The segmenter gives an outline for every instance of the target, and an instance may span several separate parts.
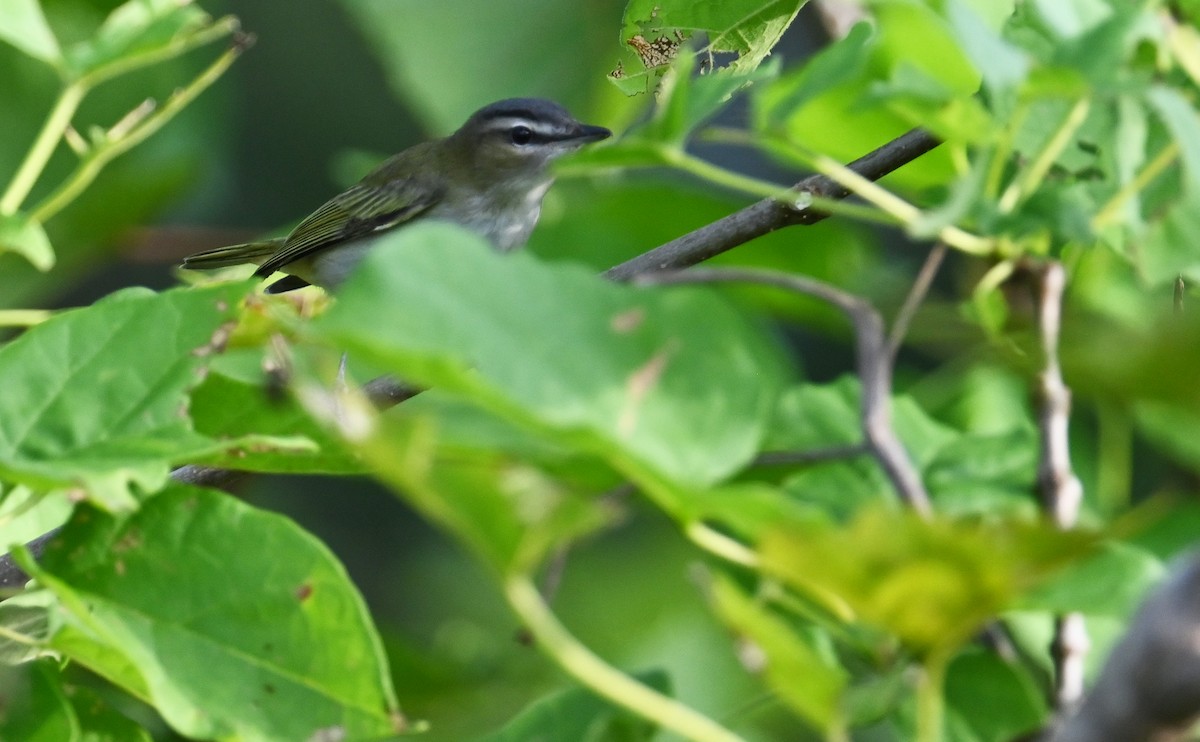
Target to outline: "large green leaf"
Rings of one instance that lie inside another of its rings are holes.
[[[0,0],[0,17],[3,21],[0,25],[0,40],[6,41],[30,56],[55,65],[61,62],[61,49],[43,13],[38,0]]]
[[[173,486],[124,520],[84,504],[36,564],[25,558],[22,562],[59,601],[55,611],[63,626],[49,641],[50,646],[151,703],[177,731],[191,737],[249,740],[362,739],[389,735],[402,727],[380,643],[362,600],[335,557],[313,537],[282,516],[261,511],[220,493]]]
[[[36,327],[0,349],[0,374],[7,387],[0,399],[0,478],[37,488],[80,487],[108,507],[130,506],[134,490],[155,491],[165,482],[171,465],[236,445],[237,441],[217,442],[193,431],[187,413],[187,390],[198,382],[201,369],[218,349],[226,324],[231,322],[247,284],[229,284],[197,290],[173,290],[158,295],[140,288],[119,292],[87,308],[65,312]]]
[[[705,486],[731,475],[755,454],[780,381],[781,364],[764,338],[712,294],[698,289],[640,289],[611,284],[576,266],[544,266],[525,254],[499,256],[474,234],[443,224],[425,224],[385,237],[342,289],[337,304],[315,324],[331,344],[383,364],[409,380],[451,391],[566,443],[605,457],[630,474],[663,477],[682,486]]]

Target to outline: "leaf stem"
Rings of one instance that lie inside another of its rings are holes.
[[[1090,99],[1081,97],[1070,110],[1057,130],[1028,168],[1005,189],[998,204],[999,211],[1004,214],[1011,213],[1014,208],[1034,191],[1084,122],[1090,110]]]
[[[846,202],[840,199],[826,198],[768,181],[741,174],[721,167],[676,148],[663,148],[660,154],[666,163],[677,169],[721,186],[761,198],[771,198],[795,208],[809,208],[871,222],[893,225],[896,221],[887,214],[882,214],[876,209]]]
[[[693,521],[684,527],[685,534],[694,543],[706,551],[727,561],[749,568],[756,569],[761,567],[760,560],[755,552],[740,542],[698,521]]]
[[[0,199],[0,215],[10,215],[16,213],[40,176],[72,119],[87,91],[87,86],[77,80],[63,88],[46,120],[8,187]]]
[[[1106,226],[1118,216],[1120,211],[1130,199],[1143,190],[1159,175],[1177,159],[1180,153],[1180,148],[1177,140],[1171,142],[1136,174],[1136,176],[1115,193],[1100,209],[1092,219],[1091,226],[1093,230],[1099,230]]]
[[[743,742],[742,738],[697,711],[638,682],[605,662],[593,653],[566,630],[546,604],[530,577],[524,573],[511,575],[505,581],[505,594],[511,606],[544,651],[565,671],[580,683],[607,699],[693,742]]]
[[[0,310],[0,327],[28,327],[36,325],[50,318],[53,313],[47,310],[21,309],[13,310]]]
[[[893,217],[903,225],[910,228],[915,226],[924,218],[921,210],[881,186],[862,176],[833,159],[823,155],[814,155],[811,159],[814,168],[820,173],[830,178]],[[971,233],[952,225],[946,225],[937,230],[937,237],[946,244],[969,254],[982,256],[993,254],[995,247],[994,241]]]
[[[917,713],[917,742],[941,742],[944,719],[944,708],[943,689],[945,673],[945,660],[939,657],[931,657],[926,659],[919,676],[916,691]]]
[[[30,217],[36,221],[44,222],[58,213],[91,184],[99,173],[109,162],[143,141],[156,132],[218,79],[240,55],[245,46],[235,45],[228,49],[186,86],[172,94],[162,107],[125,131],[123,136],[112,138],[95,147],[82,159],[69,177],[54,191],[31,211]]]

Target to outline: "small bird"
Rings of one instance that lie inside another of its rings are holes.
[[[418,220],[445,220],[478,232],[503,253],[524,245],[539,218],[542,200],[553,179],[548,166],[555,158],[612,135],[608,129],[580,123],[558,104],[544,99],[516,98],[495,102],[475,112],[458,130],[446,138],[420,143],[390,158],[356,184],[319,207],[283,238],[221,247],[185,257],[184,269],[211,269],[247,263],[257,264],[256,276],[267,277],[277,271],[289,274],[268,286],[267,293],[280,293],[314,284],[330,290],[342,282],[381,234]]]

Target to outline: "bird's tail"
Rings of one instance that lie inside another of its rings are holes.
[[[196,253],[185,257],[182,264],[183,269],[206,270],[251,263],[260,264],[280,248],[283,240],[277,239],[221,247]]]

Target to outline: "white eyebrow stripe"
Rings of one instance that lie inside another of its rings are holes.
[[[487,128],[491,130],[507,130],[517,126],[523,126],[527,127],[537,134],[545,136],[554,136],[559,130],[551,123],[519,116],[504,116],[488,120]]]

